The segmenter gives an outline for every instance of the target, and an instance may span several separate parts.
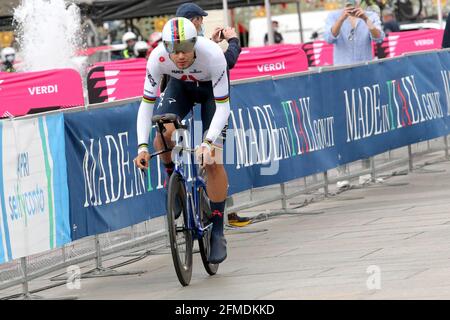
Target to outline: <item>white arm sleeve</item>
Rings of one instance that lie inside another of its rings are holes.
[[[222,53],[221,55],[222,61],[220,61],[220,64],[213,66],[212,77],[213,92],[215,98],[216,110],[210,125],[206,138],[207,139],[213,142],[219,137],[223,129],[228,122],[228,120],[230,113],[229,90],[228,78],[226,61]]]
[[[138,153],[144,151],[148,151],[148,143],[152,122],[153,109],[155,104],[159,84],[161,80],[161,72],[157,62],[158,56],[155,54],[151,54],[147,66],[143,98],[140,105],[137,117],[137,127],[138,149]]]
[[[140,105],[137,118],[137,127],[138,149],[138,154],[143,151],[148,152],[148,145],[149,137],[152,125],[151,120],[153,112],[154,104],[147,102],[143,99]]]

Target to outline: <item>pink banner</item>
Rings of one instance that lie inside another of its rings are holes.
[[[322,66],[326,66],[333,65],[333,58],[334,48],[333,44],[330,44],[325,41],[316,41],[307,43],[303,44],[303,49],[307,55],[308,59],[309,66],[313,67]]]
[[[242,50],[238,60],[235,66],[230,72],[230,76],[231,80],[257,77],[270,75],[271,76],[309,70],[308,69],[308,59],[301,45],[274,45],[274,46],[242,48]]]
[[[2,117],[13,116],[19,116],[38,111],[44,111],[45,109],[62,108],[84,105],[84,101],[81,77],[78,72],[72,69],[59,69],[40,72],[10,73],[0,73],[0,114]]]
[[[392,57],[400,55],[404,53],[436,49],[440,49],[442,45],[443,33],[445,31],[438,29],[430,29],[426,30],[408,31],[391,33],[386,37],[381,45],[384,51],[386,57]]]
[[[133,97],[142,96],[145,76],[146,72],[146,65],[147,61],[144,59],[129,59],[110,62],[99,63],[95,65],[89,70],[88,77],[88,83],[89,103],[96,103],[112,101]]]

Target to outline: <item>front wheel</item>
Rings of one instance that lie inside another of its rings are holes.
[[[192,231],[188,229],[188,214],[186,206],[186,192],[184,184],[181,178],[177,173],[173,173],[169,181],[167,203],[167,217],[169,237],[174,265],[179,282],[184,286],[189,285],[192,274],[192,268],[193,242]]]
[[[201,238],[199,238],[199,246],[201,258],[205,269],[209,275],[215,275],[218,270],[219,264],[212,264],[208,261],[210,250],[210,242],[211,232],[212,228],[211,227],[206,230]],[[209,210],[210,212],[208,201],[209,201],[206,195],[204,188],[200,188],[198,193],[199,197],[200,224],[203,229],[210,224],[209,217]]]

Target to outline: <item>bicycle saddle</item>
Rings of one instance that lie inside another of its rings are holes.
[[[152,118],[152,122],[155,123],[161,122],[164,123],[171,123],[180,122],[180,118],[175,114],[171,113],[166,113],[168,114],[154,115]]]
[[[156,124],[173,123],[177,129],[180,128],[185,128],[186,130],[186,126],[182,125],[181,122],[181,121],[178,115],[171,113],[165,113],[167,114],[155,115],[152,118],[152,122]]]

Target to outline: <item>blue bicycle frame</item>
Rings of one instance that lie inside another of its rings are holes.
[[[184,121],[189,121],[189,130],[184,130],[180,129],[176,130],[175,137],[176,144],[172,151],[172,156],[175,166],[173,174],[177,174],[180,176],[186,191],[186,202],[187,214],[185,227],[189,230],[193,232],[193,238],[197,240],[202,238],[205,232],[212,227],[211,222],[203,228],[200,222],[201,217],[200,214],[200,195],[199,191],[202,187],[206,196],[206,183],[202,176],[197,174],[197,167],[195,159],[195,151],[192,147],[194,144],[194,127],[193,114],[190,118]],[[185,166],[191,166],[192,180],[190,183],[187,178],[186,180],[185,170]],[[183,154],[188,153],[188,160],[185,165]],[[190,140],[190,146],[183,146],[182,144],[186,143],[186,140]],[[189,135],[189,139],[185,139],[186,133]]]

